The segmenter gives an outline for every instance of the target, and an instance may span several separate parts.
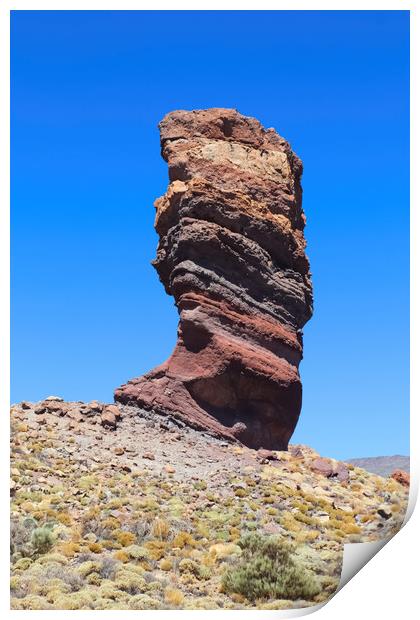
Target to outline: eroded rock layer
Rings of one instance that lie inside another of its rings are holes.
[[[160,240],[154,265],[167,293],[174,296],[180,317],[177,342],[174,352],[165,363],[141,377],[132,380],[115,391],[115,400],[176,417],[191,425],[254,447],[285,449],[299,417],[302,391],[298,368],[302,355],[302,327],[312,315],[312,290],[303,232],[305,221],[301,203],[301,161],[292,151],[289,144],[272,129],[266,129],[255,119],[241,115],[235,110],[215,109],[169,113],[160,124],[162,155],[168,163],[170,183],[167,192],[155,202],[156,216],[155,226]]]

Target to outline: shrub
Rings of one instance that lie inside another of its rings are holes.
[[[169,571],[171,570],[173,566],[173,561],[168,558],[164,558],[160,561],[159,566],[159,568],[164,571]]]
[[[59,514],[58,513],[57,520],[64,525],[69,526],[72,524],[72,519],[70,515],[67,513],[63,512]]]
[[[267,504],[273,504],[276,502],[276,498],[274,496],[270,495],[262,498],[262,503]]]
[[[130,529],[136,536],[138,542],[141,542],[149,535],[151,527],[151,520],[146,519],[142,519],[135,522],[131,524]]]
[[[136,536],[132,533],[127,531],[118,531],[115,535],[116,538],[119,543],[124,547],[126,547],[133,544],[136,540]]]
[[[36,528],[32,531],[31,538],[31,544],[33,548],[35,553],[40,554],[44,554],[48,552],[52,547],[54,543],[54,537],[52,531],[50,527],[45,526],[43,527]]]
[[[127,552],[121,549],[121,550],[116,551],[114,554],[114,558],[119,561],[124,562],[128,562],[129,560],[129,556]]]
[[[100,586],[102,581],[101,578],[100,574],[96,572],[92,572],[87,576],[86,581],[89,585],[98,586]]]
[[[240,548],[237,544],[231,543],[217,543],[210,546],[209,550],[209,554],[216,560],[223,560],[232,555],[233,554],[237,554],[241,552]]]
[[[13,569],[16,571],[24,571],[28,569],[34,561],[30,558],[26,557],[20,559],[14,564]]]
[[[80,549],[80,547],[79,543],[73,542],[66,542],[62,544],[60,548],[60,552],[65,556],[70,558],[74,556]]]
[[[117,525],[115,527],[119,526],[119,522],[110,518],[103,520],[96,515],[95,515],[93,511],[87,513],[83,519],[82,524],[81,533],[84,538],[89,534],[95,534],[98,539],[106,538],[110,536],[112,531],[112,527],[116,521]]]
[[[156,518],[152,525],[151,532],[153,536],[161,540],[167,539],[170,531],[170,527],[168,523],[163,519]]]
[[[199,576],[200,572],[200,565],[195,561],[189,558],[183,558],[179,563],[179,569],[180,573],[188,573],[192,574],[196,576]]]
[[[23,578],[15,575],[11,577],[10,584],[11,594],[14,598],[18,598],[20,599],[24,598],[30,594],[31,588],[31,579],[25,576]]]
[[[184,599],[184,596],[182,592],[178,589],[177,589],[169,587],[165,589],[165,602],[173,606],[179,606],[183,603]]]
[[[199,578],[203,580],[207,580],[211,579],[212,575],[212,571],[209,566],[201,565],[199,569]]]
[[[110,557],[105,557],[102,561],[100,569],[100,574],[103,579],[110,579],[110,580],[114,579],[118,564],[118,561]]]
[[[306,530],[306,529],[299,532],[296,536],[296,542],[301,543],[310,542],[315,540],[320,537],[320,532],[317,530]]]
[[[57,597],[54,602],[54,608],[61,610],[68,610],[91,609],[93,604],[93,594],[87,590],[83,590],[76,593],[62,594]]]
[[[178,547],[183,548],[187,545],[193,546],[195,541],[194,540],[194,539],[190,533],[185,531],[179,531],[172,541],[172,547]]]
[[[200,522],[199,521],[196,527],[197,534],[198,534],[203,538],[210,538],[211,534],[210,528],[204,523]]]
[[[55,579],[68,585],[71,592],[75,592],[80,590],[83,586],[83,580],[81,576],[76,572],[70,568],[64,567],[60,565],[54,563],[47,566],[43,571],[43,581],[51,580]]]
[[[362,523],[366,523],[371,521],[374,520],[375,516],[374,514],[366,514],[361,517],[361,521]]]
[[[99,573],[101,568],[101,564],[99,562],[95,561],[87,560],[79,565],[78,570],[79,574],[85,578],[90,574],[96,572],[94,573]]]
[[[144,578],[146,573],[144,568],[140,565],[137,565],[133,563],[128,563],[121,567],[121,565],[118,569],[119,572],[123,572],[132,574],[143,577]]]
[[[118,549],[120,544],[115,541],[106,539],[101,541],[102,546],[107,550],[111,550]]]
[[[296,521],[295,517],[289,512],[285,512],[282,514],[281,521],[281,525],[289,532],[298,532],[301,530],[301,526],[298,521]]]
[[[150,540],[152,541],[148,541],[144,544],[144,548],[148,551],[149,559],[156,560],[156,561],[162,559],[164,556],[166,545],[165,541]]]
[[[11,599],[11,609],[22,610],[43,610],[49,607],[49,606],[43,597],[36,595],[29,595],[22,599],[18,599],[14,598]]]
[[[125,572],[120,571],[117,575],[115,579],[115,587],[131,595],[136,595],[141,593],[145,585],[145,580],[140,576],[133,573]]]
[[[160,601],[153,598],[146,594],[137,594],[139,595],[132,596],[129,601],[129,608],[133,610],[146,610],[150,609],[154,610],[162,608],[162,605]]]
[[[147,591],[150,592],[154,592],[161,591],[166,581],[156,580],[154,577],[153,573],[151,573],[150,576],[148,574],[147,579],[143,577],[144,583],[145,581]]]
[[[238,565],[226,571],[222,579],[222,587],[227,592],[241,594],[252,601],[271,598],[296,600],[301,599],[311,600],[321,590],[315,578],[293,557],[293,548],[277,536],[264,537],[258,534],[249,534],[238,542],[243,552],[241,559]]]
[[[234,527],[231,527],[229,531],[230,536],[230,540],[235,541],[239,538],[240,538],[241,532],[238,528]]]
[[[68,563],[68,559],[60,553],[46,553],[48,554],[41,555],[37,557],[36,564],[37,567],[46,566],[50,563],[54,563],[62,565],[66,565]]]
[[[361,534],[362,530],[356,524],[352,523],[346,523],[342,528],[345,534]]]
[[[125,549],[126,553],[128,554],[130,558],[141,561],[148,560],[149,558],[149,553],[147,549],[141,546],[134,544],[127,547]]]
[[[316,526],[317,522],[314,518],[309,516],[304,513],[298,512],[299,513],[294,513],[294,519],[299,522],[303,523],[309,526]]]
[[[102,523],[104,529],[107,533],[107,535],[109,535],[109,531],[117,529],[121,526],[120,522],[117,518],[113,517],[107,517]],[[101,535],[105,534],[103,533],[105,532],[101,531]]]
[[[20,521],[12,520],[10,528],[10,550],[11,554],[15,553],[19,553],[23,556],[30,556],[32,551],[30,544],[31,534],[37,525],[36,520],[30,517],[27,517]]]

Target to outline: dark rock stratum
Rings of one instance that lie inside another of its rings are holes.
[[[206,110],[176,111],[167,115],[159,125],[163,158],[168,162],[170,183],[167,192],[155,202],[156,214],[155,226],[160,238],[156,259],[153,263],[168,294],[174,296],[180,317],[177,344],[168,361],[141,377],[133,379],[115,391],[116,401],[163,413],[182,420],[189,425],[257,448],[286,449],[301,411],[302,389],[298,368],[302,355],[302,328],[312,315],[312,287],[305,247],[301,184],[302,164],[287,142],[272,129],[266,129],[255,119],[241,115],[236,110],[215,108]]]

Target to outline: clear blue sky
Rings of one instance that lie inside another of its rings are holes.
[[[278,129],[304,161],[303,181],[309,255],[313,274],[315,314],[305,329],[305,356],[301,366],[304,390],[303,411],[292,441],[307,443],[324,454],[340,458],[409,452],[409,12],[307,12],[118,12],[17,11],[12,18],[12,401],[38,400],[52,393],[73,400],[112,400],[114,387],[164,361],[176,342],[177,311],[150,264],[156,249],[153,202],[167,187],[167,168],[160,156],[157,122],[170,110],[231,106]]]

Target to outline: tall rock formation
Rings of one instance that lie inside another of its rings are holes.
[[[227,438],[235,438],[252,447],[286,449],[300,414],[302,391],[298,368],[302,355],[302,328],[312,315],[312,288],[303,232],[305,219],[302,209],[302,192],[300,183],[302,164],[287,142],[272,129],[266,129],[255,119],[241,115],[236,110],[215,108],[206,110],[176,111],[167,115],[160,124],[162,156],[168,162],[170,183],[166,194],[157,200],[155,226],[160,238],[156,259],[153,263],[168,294],[174,296],[179,313],[178,340],[170,359],[140,378],[133,379],[115,391],[116,401],[168,414],[196,427]]]

